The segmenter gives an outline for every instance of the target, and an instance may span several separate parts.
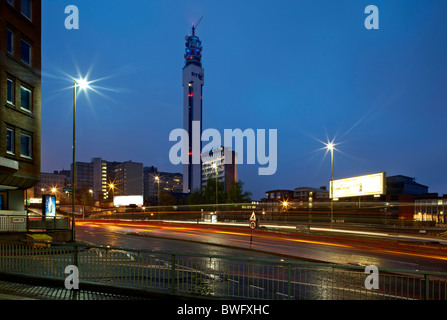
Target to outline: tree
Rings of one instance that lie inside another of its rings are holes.
[[[228,189],[227,196],[227,203],[246,203],[251,202],[251,198],[252,194],[251,192],[243,192],[243,182],[239,181],[235,182],[231,180],[229,191]]]
[[[159,201],[159,205],[162,206],[172,206],[176,204],[176,200],[174,198],[170,193],[163,191],[161,191],[160,194]]]
[[[226,204],[231,203],[247,203],[251,202],[252,192],[243,192],[243,182],[239,181],[235,182],[232,181],[229,190],[225,191],[225,185],[222,181],[217,183],[217,201],[218,205]],[[216,202],[216,180],[212,178],[208,179],[208,180],[203,192],[199,190],[196,190],[189,195],[188,200],[189,205],[205,204],[213,206]]]
[[[94,203],[93,193],[92,193],[88,190],[90,189],[82,188],[78,194],[76,194],[77,201],[78,200],[80,200],[82,204],[87,205],[93,205]]]
[[[198,189],[196,190],[194,190],[188,197],[187,201],[189,205],[195,205],[204,203],[203,201],[203,197],[202,192]]]
[[[203,195],[203,199],[204,203],[209,204],[215,204],[216,202],[216,179],[210,178],[209,180],[208,178]],[[225,190],[225,186],[223,182],[218,182],[217,185],[217,202],[220,204],[224,203],[226,198]]]

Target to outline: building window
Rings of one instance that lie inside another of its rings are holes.
[[[11,54],[15,53],[14,52],[14,32],[9,29],[7,29],[7,52]]]
[[[31,158],[32,158],[32,138],[30,135],[24,134],[22,133],[20,136],[20,154],[22,157]]]
[[[13,104],[15,103],[15,90],[14,81],[8,78],[7,81],[7,99],[6,99],[8,103]]]
[[[21,60],[25,63],[29,65],[31,65],[31,61],[32,47],[29,43],[22,39],[21,42]]]
[[[21,108],[30,112],[32,112],[32,91],[22,86],[21,87]]]
[[[12,154],[16,153],[15,152],[14,144],[15,146],[14,139],[14,130],[9,128],[7,128],[6,140],[7,149],[7,153]]]
[[[32,17],[32,0],[21,0],[21,13],[30,20],[32,20],[31,15]]]

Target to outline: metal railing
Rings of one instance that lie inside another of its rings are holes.
[[[378,276],[378,289],[367,289],[364,282],[368,276],[364,267],[305,262],[256,259],[210,255],[161,252],[157,251],[95,246],[73,243],[65,244],[49,242],[21,240],[12,242],[0,241],[0,273],[3,273],[60,279],[64,288],[65,268],[70,265],[78,266],[80,286],[85,282],[123,288],[140,289],[145,291],[212,298],[243,299],[264,299],[268,300],[285,299],[320,300],[371,300],[394,299],[416,300],[420,299],[447,300],[447,273],[442,273],[386,269],[380,269]]]
[[[27,232],[33,230],[45,231],[64,230],[70,230],[71,226],[71,219],[67,217],[54,217],[42,219],[42,217],[22,215],[12,215],[0,214],[0,233]]]
[[[6,215],[2,214],[1,216],[0,214],[0,232],[26,232],[27,230],[27,217],[22,215]]]
[[[65,217],[52,217],[50,218],[46,217],[45,219],[37,218],[33,218],[29,217],[28,220],[28,227],[27,225],[28,230],[43,230],[47,231],[66,230],[70,230],[71,228],[71,218]]]

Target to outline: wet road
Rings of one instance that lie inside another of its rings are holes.
[[[199,225],[153,223],[130,221],[115,222],[78,220],[76,232],[78,241],[83,241],[98,245],[108,245],[126,248],[188,253],[199,253],[203,254],[247,257],[278,260],[283,259],[289,260],[301,259],[342,264],[351,264],[364,266],[374,265],[380,268],[447,272],[447,251],[444,246],[424,245],[408,242],[368,238],[286,233],[255,230],[252,237],[250,229],[226,227],[214,227]]]

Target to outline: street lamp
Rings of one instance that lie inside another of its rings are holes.
[[[158,185],[157,192],[157,205],[159,206],[160,204],[159,199],[160,195],[160,191],[159,186],[160,180],[159,176],[156,176],[155,179],[156,180]]]
[[[332,227],[333,217],[333,172],[334,154],[335,144],[332,142],[328,142],[326,145],[326,149],[330,151],[331,153],[331,172],[330,191],[331,210],[331,225]]]
[[[214,162],[212,166],[215,170],[216,176],[216,213],[217,213],[218,197],[218,185],[217,178],[218,174],[217,169],[217,164],[215,163]]]
[[[72,164],[72,240],[75,241],[75,176],[76,168],[75,164],[76,144],[76,106],[77,90],[78,86],[81,90],[89,89],[89,82],[84,78],[80,79],[74,80],[73,103],[73,152],[72,157],[73,155]]]

